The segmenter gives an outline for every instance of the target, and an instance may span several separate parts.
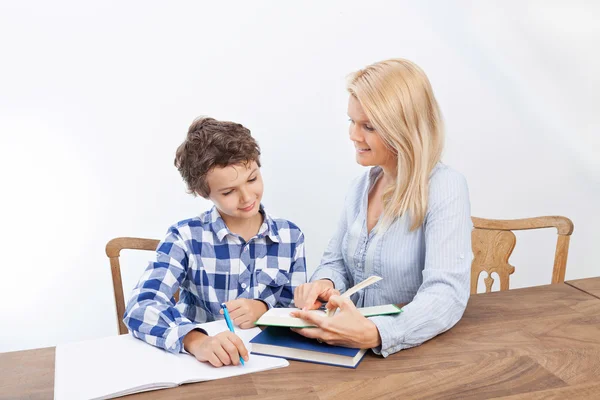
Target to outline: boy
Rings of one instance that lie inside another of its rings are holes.
[[[175,164],[191,193],[212,200],[214,207],[200,216],[182,221],[169,228],[166,238],[158,245],[156,261],[150,263],[133,292],[126,309],[124,322],[135,337],[173,353],[188,352],[201,361],[208,362],[216,367],[239,363],[240,355],[247,361],[248,353],[239,336],[227,331],[215,335],[198,328],[197,324],[222,318],[221,303],[226,303],[234,324],[242,328],[251,328],[259,317],[271,307],[288,307],[293,299],[294,289],[306,281],[304,237],[299,228],[289,221],[271,218],[261,205],[263,183],[260,172],[260,149],[249,130],[239,124],[201,117],[190,125],[186,140],[176,150]],[[180,289],[180,301],[176,305],[173,296]]]

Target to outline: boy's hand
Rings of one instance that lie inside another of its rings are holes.
[[[255,321],[259,319],[268,309],[267,305],[261,301],[249,299],[238,299],[225,303],[234,325],[238,326],[243,329],[248,329],[254,327]],[[222,315],[224,310],[219,310]]]
[[[300,285],[295,289],[294,296],[294,304],[299,308],[306,311],[306,310],[317,309],[321,307],[323,302],[327,302],[332,295],[338,295],[341,293],[334,288],[333,282],[327,279],[321,279],[313,282]]]
[[[246,361],[248,361],[248,352],[242,340],[236,335],[229,331],[222,332],[214,336],[208,336],[203,333],[196,331],[192,331],[183,338],[184,347],[188,352],[195,356],[197,360],[204,362],[208,362],[215,367],[220,367],[224,365],[236,365],[240,364],[240,355]]]

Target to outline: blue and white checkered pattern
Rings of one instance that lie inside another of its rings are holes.
[[[305,264],[304,235],[298,227],[289,221],[270,218],[260,206],[264,219],[257,235],[247,242],[240,236],[229,230],[215,207],[198,217],[182,221],[169,228],[166,238],[158,245],[156,261],[150,263],[134,289],[126,308],[124,322],[134,336],[153,345],[174,353],[183,352],[182,338],[201,323],[223,318],[219,312],[221,303],[239,298],[260,299],[270,307],[288,307],[292,302],[295,288],[307,280]],[[173,296],[180,289],[180,299],[176,305]]]

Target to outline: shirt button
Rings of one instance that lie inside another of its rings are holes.
[[[244,290],[245,289],[247,288],[247,284],[246,283],[242,283],[241,286]]]

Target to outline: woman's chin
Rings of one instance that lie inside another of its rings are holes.
[[[365,167],[374,165],[369,159],[364,157],[365,156],[357,155],[356,158],[356,162],[360,165]]]

